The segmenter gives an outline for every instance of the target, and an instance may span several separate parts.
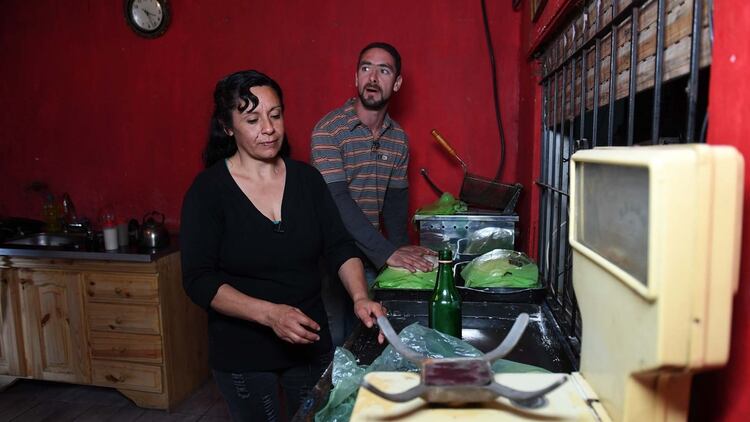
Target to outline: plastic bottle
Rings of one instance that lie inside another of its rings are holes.
[[[43,207],[43,214],[44,220],[46,224],[46,232],[61,232],[61,209],[60,205],[56,202],[53,194],[48,193]]]
[[[119,221],[117,225],[118,244],[120,247],[124,247],[128,246],[129,242],[129,238],[128,223],[124,221]]]
[[[118,242],[118,238],[117,227],[112,223],[107,223],[110,225],[103,225],[103,234],[105,250],[115,250],[119,248]]]
[[[452,252],[449,248],[439,251],[438,258],[438,269],[437,278],[434,291],[429,301],[428,318],[430,328],[461,339],[461,332],[462,328],[461,319],[461,298],[455,286],[453,278],[452,257]]]
[[[102,227],[105,250],[114,250],[118,249],[118,238],[115,214],[111,206],[107,205],[100,210],[99,217]]]

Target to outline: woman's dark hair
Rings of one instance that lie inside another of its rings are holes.
[[[225,129],[232,127],[232,112],[235,109],[243,113],[249,106],[251,111],[257,107],[259,102],[258,98],[250,92],[250,88],[260,86],[267,86],[274,90],[278,97],[283,110],[283,95],[279,84],[263,73],[253,70],[247,70],[230,74],[217,82],[214,92],[214,108],[210,123],[208,141],[202,155],[203,161],[206,168],[221,160],[228,158],[235,154],[237,150],[235,138],[227,134]],[[280,154],[285,157],[289,151],[288,143],[285,137]]]

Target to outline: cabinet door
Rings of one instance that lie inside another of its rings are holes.
[[[19,376],[27,376],[26,371],[21,334],[18,291],[18,283],[14,278],[15,270],[5,269],[0,269],[0,374]]]
[[[83,304],[81,275],[75,272],[43,270],[19,269],[18,276],[21,292],[21,310],[24,334],[24,342],[27,359],[30,365],[30,373],[34,378],[79,383],[90,383],[90,368],[86,345],[87,341],[83,323]]]

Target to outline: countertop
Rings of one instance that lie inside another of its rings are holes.
[[[5,256],[32,258],[43,258],[108,261],[129,262],[152,262],[179,250],[179,240],[177,236],[170,236],[170,242],[168,246],[158,249],[144,249],[133,245],[109,251],[105,250],[102,246],[90,247],[83,245],[76,247],[43,247],[0,244],[0,257]]]

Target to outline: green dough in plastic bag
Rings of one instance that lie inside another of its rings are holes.
[[[468,207],[466,203],[455,198],[452,194],[445,191],[438,200],[421,208],[416,211],[415,215],[452,215],[458,212],[464,212],[468,210]]]
[[[463,253],[470,255],[480,255],[495,249],[512,249],[514,241],[514,233],[512,229],[497,227],[485,227],[471,233],[467,238],[467,245]]]
[[[521,252],[503,249],[496,249],[476,258],[466,265],[460,275],[464,279],[466,287],[481,288],[494,288],[498,287],[509,288],[531,288],[538,287],[538,267],[528,256]]]
[[[387,267],[375,278],[375,288],[388,289],[426,289],[430,290],[434,289],[437,273],[435,269],[429,272],[417,271],[413,273],[403,268],[397,268]]]
[[[330,393],[328,402],[315,416],[315,422],[343,422],[349,420],[352,412],[361,381],[366,373],[377,371],[390,371],[417,372],[418,368],[388,345],[369,367],[357,365],[355,357],[347,350],[337,347],[334,355],[332,375],[332,389]],[[402,330],[399,336],[403,343],[420,354],[434,358],[459,357],[479,357],[483,353],[464,341],[423,326],[417,323],[413,323]],[[534,372],[549,373],[546,369],[503,359],[499,359],[492,364],[493,373],[521,373]]]

